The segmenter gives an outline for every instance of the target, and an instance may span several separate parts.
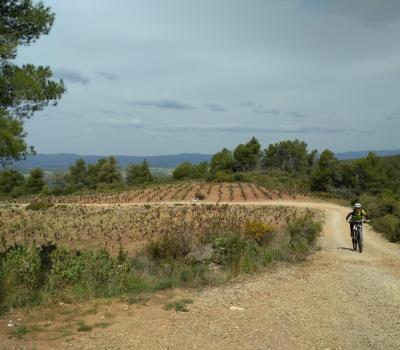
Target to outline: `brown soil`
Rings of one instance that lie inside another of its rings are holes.
[[[325,227],[319,242],[320,249],[310,256],[307,262],[296,265],[277,264],[265,273],[244,278],[228,285],[192,291],[175,290],[151,296],[148,301],[142,300],[135,304],[98,302],[81,305],[57,305],[48,309],[40,308],[30,313],[15,312],[0,321],[0,349],[118,349],[361,349],[400,349],[400,247],[385,240],[366,226],[365,231],[365,251],[361,254],[350,250],[349,228],[344,219],[347,209],[338,205],[325,203],[289,201],[270,201],[262,204],[308,207],[324,210],[326,215]],[[23,340],[7,337],[8,329],[7,322],[21,317],[21,322],[34,323],[42,325],[42,330],[26,335]],[[189,312],[165,311],[164,305],[166,301],[177,300],[183,297],[192,299],[194,303],[188,306]],[[77,328],[80,321],[95,327],[90,332],[78,332]],[[259,201],[240,204],[259,205]],[[104,323],[103,328],[95,323]]]
[[[153,187],[142,190],[134,190],[121,193],[109,194],[78,195],[74,195],[63,197],[55,197],[50,199],[56,203],[77,203],[81,204],[104,203],[111,204],[134,203],[161,202],[165,202],[186,200],[190,201],[194,198],[197,191],[202,187],[202,192],[205,196],[205,201],[216,202],[262,201],[276,199],[303,199],[307,197],[299,195],[293,195],[285,192],[273,191],[263,187],[252,184],[222,183],[209,184],[200,183],[186,183]],[[234,191],[232,197],[230,189],[232,187]]]

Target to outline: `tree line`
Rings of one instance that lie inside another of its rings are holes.
[[[96,164],[86,164],[84,160],[79,159],[70,167],[68,172],[64,174],[60,173],[56,174],[51,181],[46,181],[44,171],[39,168],[33,169],[27,177],[23,176],[20,172],[11,169],[7,169],[0,172],[0,195],[14,198],[19,196],[37,194],[51,194],[55,195],[68,194],[87,189],[92,190],[100,190],[125,185],[129,186],[150,183],[153,181],[148,162],[145,160],[140,164],[129,164],[124,171],[125,176],[123,176],[115,157],[101,158]]]
[[[393,194],[400,194],[399,165],[394,158],[391,162],[385,157],[380,157],[371,151],[366,158],[349,161],[339,161],[331,150],[326,149],[320,153],[316,150],[309,150],[306,142],[299,140],[287,140],[272,144],[263,150],[259,141],[254,137],[246,143],[238,145],[233,151],[225,148],[213,155],[210,164],[203,163],[196,165],[186,162],[177,166],[173,173],[174,178],[179,179],[188,178],[204,178],[217,181],[239,181],[258,177],[273,178],[291,178],[301,179],[304,191],[326,192],[348,198],[367,192],[374,195],[389,192]]]

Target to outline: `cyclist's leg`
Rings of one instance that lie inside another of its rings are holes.
[[[350,224],[350,235],[352,239],[353,237],[353,232],[354,224],[352,221]]]

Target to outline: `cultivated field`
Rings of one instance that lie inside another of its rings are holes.
[[[268,189],[262,186],[251,183],[208,183],[204,182],[200,183],[186,183],[157,186],[120,193],[112,194],[96,194],[79,196],[79,195],[55,197],[51,200],[57,203],[107,203],[111,204],[130,203],[170,202],[195,200],[197,195],[201,194],[204,201],[217,203],[224,202],[261,201],[279,199],[302,199],[298,194]]]
[[[120,248],[131,251],[141,247],[147,242],[160,236],[175,233],[195,239],[215,230],[240,230],[250,223],[257,222],[267,223],[277,229],[282,227],[290,217],[294,217],[299,210],[291,207],[235,206],[203,204],[204,205],[146,205],[120,206],[114,205],[104,206],[58,205],[43,211],[33,211],[22,208],[5,208],[0,211],[0,252],[15,244],[44,244],[49,242],[74,248],[105,248],[114,253],[118,252]]]

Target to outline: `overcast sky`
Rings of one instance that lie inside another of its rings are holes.
[[[102,154],[149,155],[193,152],[210,153],[225,147],[231,148],[256,136],[264,146],[281,140],[298,138],[306,141],[310,148],[329,148],[335,151],[400,148],[400,0],[128,0],[43,0],[56,14],[56,21],[50,35],[19,51],[18,63],[32,63],[51,66],[56,77],[64,79],[68,91],[56,107],[50,107],[27,122],[28,140],[41,153],[73,152],[83,154]]]

